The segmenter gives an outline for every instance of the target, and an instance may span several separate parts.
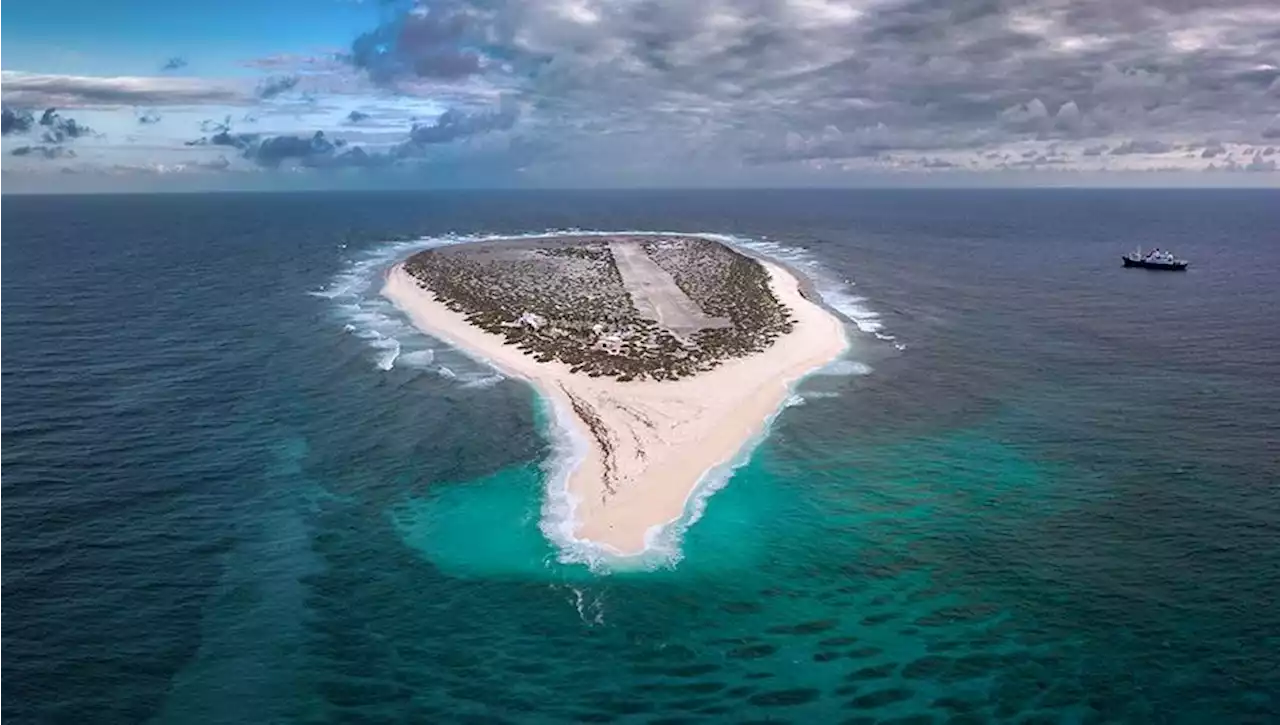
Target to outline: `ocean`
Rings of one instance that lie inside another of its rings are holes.
[[[965,723],[1273,723],[1280,717],[1280,194],[1263,190],[1060,190],[479,192],[3,197],[3,719],[15,723]],[[570,229],[704,232],[785,261],[812,277],[826,304],[848,319],[853,344],[845,358],[801,383],[760,444],[700,490],[688,513],[640,563],[613,562],[563,537],[563,512],[545,493],[566,458],[563,438],[530,389],[418,333],[376,293],[380,270],[410,250],[483,237]],[[1119,257],[1137,245],[1166,247],[1193,262],[1185,274],[1122,269]]]

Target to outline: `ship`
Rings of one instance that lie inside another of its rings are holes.
[[[1140,248],[1122,257],[1123,267],[1133,267],[1157,270],[1178,271],[1185,271],[1189,265],[1188,261],[1176,258],[1172,253],[1158,248],[1144,254]]]

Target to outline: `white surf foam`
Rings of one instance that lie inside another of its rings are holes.
[[[868,365],[858,361],[845,358],[840,358],[814,372],[815,375],[826,376],[854,376],[870,374],[874,370]]]
[[[786,402],[784,407],[795,407],[807,404],[809,401],[814,400],[840,397],[840,393],[833,391],[809,391],[802,393],[794,393]]]
[[[592,595],[590,600],[581,588],[570,585],[566,587],[573,593],[569,601],[575,608],[581,621],[589,626],[604,625],[603,595],[599,594]]]
[[[390,264],[417,250],[453,243],[452,237],[435,237],[414,240],[389,242],[361,252],[350,258],[344,267],[325,288],[311,291],[311,295],[332,301],[334,314],[342,321],[344,331],[366,341],[373,353],[372,362],[376,369],[388,372],[398,365],[417,368],[429,368],[434,359],[433,343],[409,323],[380,293],[383,273]]]
[[[398,359],[398,362],[405,367],[425,369],[430,368],[435,358],[434,350],[426,349],[407,353],[403,353]]]
[[[702,234],[698,236],[716,239],[780,261],[799,270],[810,280],[824,303],[848,319],[860,331],[883,341],[892,343],[899,349],[905,349],[885,327],[880,314],[873,309],[867,299],[853,292],[856,282],[838,276],[824,266],[809,250],[764,239],[756,239],[718,234]]]
[[[383,274],[390,265],[418,251],[442,246],[492,240],[551,236],[650,235],[691,235],[687,232],[582,230],[577,228],[518,234],[446,235],[388,242],[356,255],[328,286],[310,294],[333,301],[346,331],[368,341],[376,352],[375,367],[391,371],[397,365],[430,369],[467,387],[489,387],[504,378],[491,368],[460,373],[437,361],[428,338],[411,325],[380,293]],[[623,569],[670,567],[679,562],[684,533],[703,516],[708,499],[727,484],[736,469],[748,462],[756,446],[765,439],[781,409],[804,403],[805,397],[827,397],[836,393],[794,394],[794,389],[786,404],[768,418],[757,437],[747,442],[733,459],[706,472],[690,493],[682,516],[673,521],[652,527],[645,535],[646,548],[640,555],[623,557],[608,547],[574,537],[576,501],[567,489],[568,477],[588,450],[586,441],[578,438],[568,420],[569,411],[550,410],[553,453],[544,464],[548,488],[539,525],[545,536],[556,545],[561,563],[582,563],[599,572]],[[692,233],[775,259],[800,270],[810,279],[824,303],[845,317],[860,331],[901,347],[865,299],[852,292],[853,282],[830,273],[808,250],[766,240],[712,233]],[[872,370],[866,364],[843,357],[814,374],[839,375],[866,375]]]
[[[594,571],[608,571],[603,565],[608,552],[601,546],[575,536],[575,525],[578,500],[568,489],[568,476],[582,461],[588,450],[587,442],[568,421],[573,414],[551,401],[540,397],[539,404],[549,420],[552,453],[543,464],[546,481],[546,490],[539,527],[545,537],[557,545],[559,562],[585,564]]]
[[[462,386],[466,388],[489,388],[506,379],[503,375],[496,373],[490,374],[478,374],[469,376],[469,379]]]
[[[379,338],[372,341],[372,345],[376,348],[383,350],[379,356],[377,362],[377,367],[382,370],[386,371],[391,370],[395,362],[401,351],[401,346],[398,340],[394,338]]]

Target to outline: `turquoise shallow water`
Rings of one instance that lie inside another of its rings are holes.
[[[22,723],[463,722],[1273,722],[1278,716],[1280,549],[1280,398],[1273,284],[1280,220],[1269,192],[951,192],[323,195],[5,199],[4,434],[4,720]],[[412,331],[375,296],[376,271],[410,247],[395,236],[526,232],[566,227],[713,230],[744,238],[821,277],[827,300],[854,320],[855,347],[843,366],[807,379],[759,446],[680,539],[678,552],[632,570],[586,567],[543,535],[545,483],[559,456],[554,430],[529,390]],[[1193,259],[1193,270],[1179,277],[1122,270],[1115,259],[1137,236]]]
[[[576,696],[559,680],[560,695],[585,707],[549,718],[671,714],[741,718],[788,716],[803,722],[847,717],[952,719],[960,715],[987,721],[1045,707],[1051,720],[1082,721],[1088,709],[1080,683],[1055,683],[1040,658],[1057,665],[1080,656],[1069,639],[1026,636],[998,595],[948,585],[937,570],[950,541],[999,536],[1015,538],[1053,514],[1052,472],[975,431],[872,449],[846,448],[824,454],[804,445],[805,425],[783,418],[776,432],[710,501],[706,515],[685,534],[679,563],[656,569],[595,575],[579,564],[557,564],[557,551],[537,529],[545,478],[539,467],[514,466],[481,479],[440,487],[440,494],[413,500],[396,519],[400,534],[416,553],[459,580],[543,582],[572,606],[584,627],[631,659]],[[658,588],[662,607],[678,606],[684,621],[646,622],[657,630],[631,630]]]

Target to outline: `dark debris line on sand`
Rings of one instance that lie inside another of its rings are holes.
[[[617,477],[614,448],[608,434],[608,430],[591,405],[579,397],[574,395],[561,384],[561,389],[568,398],[576,416],[585,424],[601,449],[603,466],[603,481],[605,492],[602,497],[616,493],[616,485]]]
[[[676,379],[714,368],[725,360],[763,350],[794,327],[790,314],[769,289],[767,271],[759,262],[715,241],[690,237],[599,237],[550,238],[520,243],[505,242],[428,250],[410,257],[404,269],[433,292],[452,310],[465,314],[469,322],[499,335],[540,361],[558,360],[592,377],[611,376],[620,381]],[[697,330],[684,341],[638,312],[618,270],[609,243],[636,244],[673,279],[678,288],[709,317],[728,319],[730,325]]]

